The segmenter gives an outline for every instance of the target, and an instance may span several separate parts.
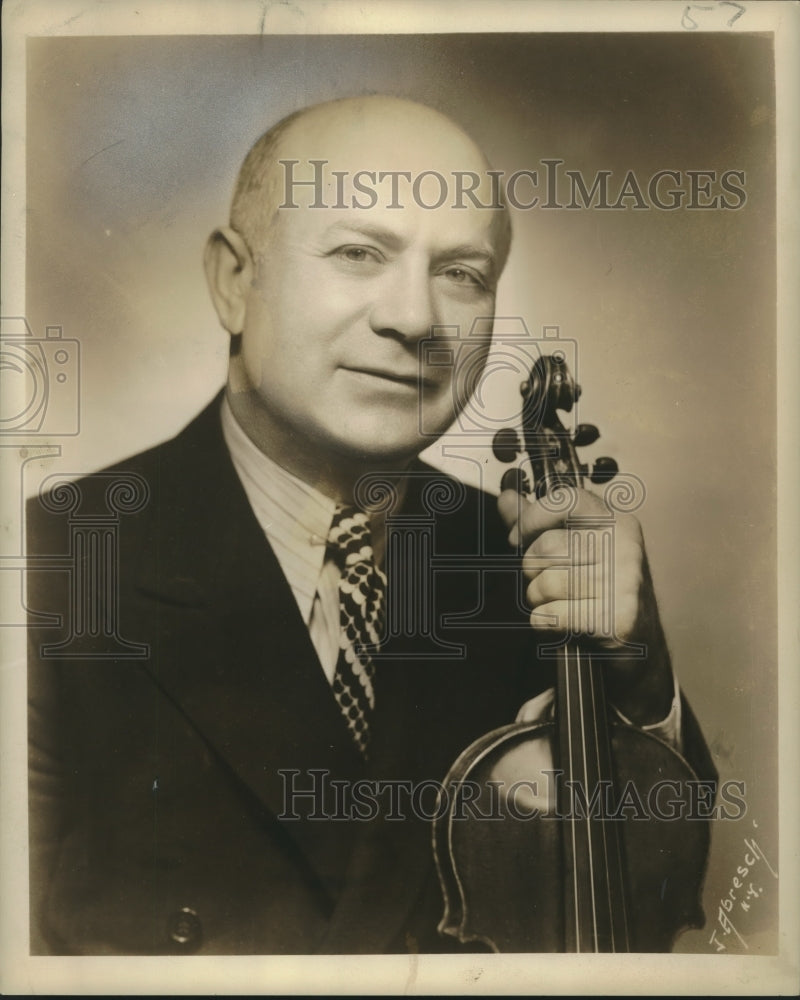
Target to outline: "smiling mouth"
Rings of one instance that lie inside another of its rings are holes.
[[[385,370],[346,366],[341,366],[349,373],[365,379],[374,379],[417,390],[421,388],[432,388],[435,384],[431,379],[421,378],[418,372],[406,374]]]

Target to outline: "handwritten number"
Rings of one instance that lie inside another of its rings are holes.
[[[734,2],[734,0],[720,0],[720,4],[734,7],[738,10],[727,23],[729,27],[733,25],[733,23],[745,13],[745,7],[738,3]]]
[[[698,23],[692,16],[692,11],[711,11],[715,9],[714,4],[705,4],[693,3],[686,6],[683,11],[681,22],[682,27],[686,30],[693,31],[699,27]],[[716,7],[718,9],[723,6],[726,6],[735,8],[735,12],[726,23],[729,28],[745,13],[746,8],[733,0],[718,0]]]
[[[690,15],[690,11],[694,9],[703,10],[712,10],[714,7],[696,4],[690,4],[684,10],[681,24],[687,30],[696,30],[698,24]]]

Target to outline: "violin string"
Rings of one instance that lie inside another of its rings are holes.
[[[613,909],[611,891],[611,873],[609,868],[607,836],[601,783],[601,796],[599,802],[601,812],[599,818],[602,840],[605,878],[612,952],[616,952],[616,944],[614,930]],[[591,656],[588,660],[589,671],[588,675],[592,702],[592,717],[595,721],[595,758],[599,783],[603,776],[599,738],[598,712],[595,698],[596,688]],[[587,540],[586,564],[591,567],[591,578],[590,596],[596,597],[598,592],[597,539],[590,531]],[[596,623],[595,601],[589,601],[591,619],[588,624],[591,632]],[[611,595],[600,592],[603,605],[607,603]]]
[[[617,946],[613,903],[612,898],[612,874],[609,864],[609,851],[603,781],[605,769],[602,761],[600,745],[600,724],[596,694],[596,683],[591,656],[585,656],[585,663],[589,673],[582,672],[580,676],[586,675],[592,706],[590,720],[593,724],[595,776],[597,783],[599,814],[596,820],[591,812],[587,818],[588,836],[591,844],[596,825],[599,823],[604,864],[600,872],[600,878],[605,884],[605,893],[608,905],[607,914],[607,926],[612,954],[617,951]],[[598,594],[597,540],[595,535],[591,533],[586,538],[586,556],[585,563],[591,576],[590,580],[581,579],[580,584],[588,584],[589,597],[594,597]],[[597,616],[593,600],[587,603],[588,611],[587,629],[590,633],[596,624]],[[592,878],[593,906],[596,902],[594,895],[595,886],[594,877]],[[600,950],[596,934],[596,950]]]
[[[592,834],[593,825],[589,803],[591,799],[589,792],[589,772],[588,768],[585,705],[583,690],[581,656],[580,646],[574,645],[574,670],[577,681],[580,727],[580,743],[583,768],[582,773],[582,782],[587,801],[586,832],[589,866],[589,881],[592,917],[592,935],[595,953],[599,951],[597,919],[597,904],[595,890],[595,879]],[[572,537],[573,550],[570,562],[572,567],[581,565],[582,535],[573,532]],[[573,572],[573,598],[580,606],[583,580],[580,574]],[[569,623],[569,628],[572,632],[575,623]],[[572,785],[573,794],[576,786]]]
[[[618,828],[614,828],[612,838],[616,861],[615,881],[617,885],[618,910],[621,914],[624,951],[629,953],[630,947],[624,877],[624,868],[621,851],[621,840]],[[608,581],[608,587],[602,607],[604,611],[604,617],[602,624],[605,634],[609,634],[613,628],[614,602],[613,575]],[[610,566],[613,555],[611,537],[608,533],[604,532],[601,541],[601,553],[600,566],[605,567]],[[604,745],[607,756],[608,777],[612,778],[610,735],[607,729]],[[601,577],[601,586],[605,585],[605,577]]]
[[[603,798],[601,794],[598,800],[601,809],[600,824],[602,839],[606,888],[608,902],[609,922],[612,953],[616,952],[616,945],[611,887],[611,876],[608,850],[605,811],[603,807]],[[588,661],[589,672],[588,677],[592,703],[593,719],[598,720],[597,708],[595,694],[596,689],[594,671],[590,655]],[[602,791],[602,779],[601,756],[599,736],[599,727],[596,722],[594,731],[595,739],[595,749],[598,779]]]
[[[624,950],[630,953],[630,939],[627,916],[627,907],[625,889],[624,867],[623,864],[621,842],[619,831],[615,830],[616,839],[615,843],[617,871],[618,898],[621,903],[622,924],[624,939]],[[609,767],[610,765],[610,744],[609,746]]]
[[[578,892],[577,856],[575,820],[575,808],[569,807],[572,849],[572,867],[574,910],[574,923],[576,934],[576,952],[581,953],[580,926]],[[570,788],[574,790],[573,777],[573,757],[570,678],[568,646],[564,646],[564,670],[567,718],[568,760],[570,779]]]
[[[587,790],[588,780],[587,745],[586,737],[583,689],[580,654],[580,648],[575,646],[575,667],[577,678],[580,712],[581,747],[583,763],[583,778],[585,791]],[[589,867],[589,879],[591,902],[593,935],[595,952],[599,951],[595,890],[593,849],[592,842],[592,825],[590,811],[587,807],[587,819],[586,823]]]

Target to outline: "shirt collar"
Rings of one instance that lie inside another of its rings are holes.
[[[305,621],[309,619],[320,573],[325,562],[327,538],[336,506],[335,502],[276,463],[256,446],[237,422],[227,399],[223,396],[221,412],[223,434],[234,465],[255,515],[270,542],[296,597]]]

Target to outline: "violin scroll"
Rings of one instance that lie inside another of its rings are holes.
[[[587,476],[593,484],[607,483],[618,473],[618,463],[608,456],[598,457],[589,473],[589,467],[579,461],[575,449],[590,446],[600,438],[600,432],[594,424],[579,423],[571,435],[556,411],[570,412],[581,393],[581,386],[575,383],[561,352],[539,357],[533,366],[530,375],[519,387],[523,399],[522,422],[522,437],[512,428],[501,428],[493,438],[492,450],[496,459],[505,464],[513,462],[520,456],[527,456],[531,464],[535,486],[531,484],[530,477],[520,468],[507,470],[501,481],[501,489],[514,489],[524,495],[542,496],[550,487],[565,481],[580,487]]]

